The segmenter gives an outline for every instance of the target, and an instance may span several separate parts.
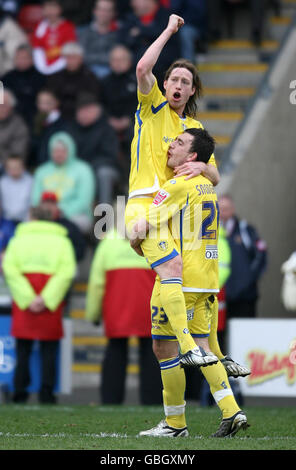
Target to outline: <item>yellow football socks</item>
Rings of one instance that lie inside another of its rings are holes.
[[[208,339],[209,343],[209,347],[211,351],[220,360],[224,358],[225,356],[221,351],[217,336],[218,320],[218,303],[213,310],[213,312],[211,320],[211,327],[210,334]]]
[[[160,300],[163,308],[169,320],[169,321],[179,343],[181,353],[184,354],[197,346],[188,329],[186,308],[184,296],[182,289],[182,278],[172,278],[170,279],[165,279],[161,280],[160,289]]]
[[[186,383],[184,370],[180,367],[179,358],[175,357],[159,361],[160,365],[163,388],[163,399],[166,421],[169,426],[180,429],[186,426],[185,413],[185,406],[186,404],[184,398]]]
[[[223,418],[229,418],[239,411],[240,409],[236,402],[231,388],[229,382],[227,374],[224,367],[220,361],[218,363],[210,366],[200,368],[210,387],[211,392],[216,402],[222,413]]]

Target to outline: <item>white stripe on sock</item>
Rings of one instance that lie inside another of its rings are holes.
[[[220,400],[221,400],[227,396],[229,396],[233,395],[233,393],[231,389],[227,388],[228,389],[223,389],[218,391],[213,394],[213,396],[217,404]]]
[[[185,413],[185,409],[186,403],[185,401],[184,404],[181,405],[171,406],[164,405],[164,409],[165,415],[166,417],[170,416],[174,416],[181,415]]]

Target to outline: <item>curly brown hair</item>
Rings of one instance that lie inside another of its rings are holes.
[[[197,118],[197,112],[198,108],[197,104],[197,100],[201,98],[202,94],[202,84],[196,66],[191,62],[185,59],[181,58],[173,62],[166,72],[164,77],[164,81],[168,80],[172,72],[176,68],[185,68],[192,73],[192,85],[195,89],[195,93],[190,97],[185,107],[184,113],[193,118]]]

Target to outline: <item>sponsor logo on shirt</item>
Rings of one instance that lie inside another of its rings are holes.
[[[208,245],[207,247],[206,245],[205,257],[207,260],[214,259],[218,259],[218,250],[217,245]]]
[[[159,206],[170,196],[170,194],[164,190],[160,190],[155,197],[153,201],[153,205],[158,207]]]

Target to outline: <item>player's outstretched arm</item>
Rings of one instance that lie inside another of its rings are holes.
[[[174,34],[183,26],[184,22],[183,18],[172,13],[169,18],[168,24],[166,28],[159,36],[149,47],[139,61],[136,68],[136,74],[138,83],[138,87],[141,93],[145,94],[149,94],[154,84],[155,78],[152,71],[164,47],[171,37]]]
[[[211,181],[211,182],[215,187],[220,181],[220,176],[219,172],[215,166],[201,162],[187,162],[174,169],[175,176],[187,176],[186,180],[192,178],[201,174]]]

